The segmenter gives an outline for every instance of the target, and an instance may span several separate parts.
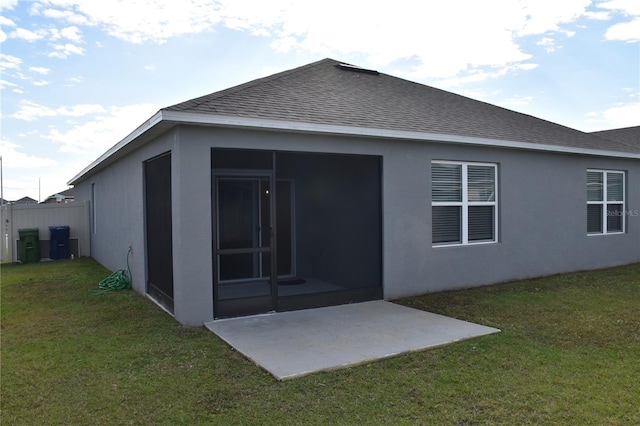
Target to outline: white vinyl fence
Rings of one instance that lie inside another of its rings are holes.
[[[90,256],[90,238],[89,201],[60,204],[13,205],[5,205],[0,208],[0,217],[2,230],[1,235],[0,261],[5,262],[17,262],[19,258],[19,230],[37,228],[39,232],[40,258],[45,259],[50,258],[50,232],[49,227],[69,226],[69,254],[75,257],[84,256]]]

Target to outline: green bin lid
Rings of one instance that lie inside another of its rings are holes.
[[[23,235],[34,234],[38,234],[39,230],[38,228],[27,228],[23,229],[19,229],[18,231],[20,235],[25,234]]]

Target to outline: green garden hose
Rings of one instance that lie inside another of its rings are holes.
[[[98,286],[98,290],[93,293],[96,295],[100,295],[108,293],[108,292],[129,289],[131,288],[131,275],[129,263],[129,256],[132,250],[130,246],[127,255],[127,270],[122,269],[115,272],[101,281]]]

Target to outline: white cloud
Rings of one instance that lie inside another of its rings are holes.
[[[28,42],[34,42],[44,38],[43,34],[39,32],[35,32],[22,28],[17,28],[9,34],[9,38],[15,38],[24,40]]]
[[[3,16],[0,16],[0,25],[2,26],[15,27],[16,25],[12,20],[7,18]]]
[[[45,80],[36,80],[32,81],[32,84],[39,87],[44,86],[49,84],[49,82]]]
[[[219,22],[218,2],[214,0],[183,0],[179,2],[174,0],[132,0],[125,2],[118,0],[86,1],[82,0],[48,0],[32,5],[32,13],[56,19],[61,19],[77,25],[92,25],[102,27],[112,36],[134,43],[139,43],[150,41],[161,43],[172,37],[179,35],[197,33],[210,30]]]
[[[20,58],[13,56],[0,53],[0,71],[4,71],[10,69],[15,70],[19,69],[22,62]]]
[[[81,104],[79,105],[75,105],[70,108],[66,107],[61,107],[55,110],[61,115],[66,116],[78,117],[87,115],[100,113],[104,113],[106,110],[102,105],[92,104]]]
[[[640,41],[640,17],[639,17],[629,22],[615,24],[608,29],[604,37],[608,40],[614,40],[631,42],[635,42]]]
[[[68,86],[75,86],[75,85],[80,83],[83,82],[83,78],[81,77],[72,77],[65,80],[66,81]]]
[[[565,0],[561,1],[551,0],[538,0],[524,2],[516,7],[525,12],[523,28],[519,31],[519,35],[526,35],[543,34],[549,31],[556,31],[560,30],[560,25],[575,21],[586,13],[586,9],[590,4],[592,0]],[[523,19],[520,14],[516,18]]]
[[[75,26],[66,27],[61,30],[55,28],[50,30],[51,33],[50,38],[52,40],[58,40],[62,38],[75,42],[82,42],[82,34],[79,28]]]
[[[54,51],[48,54],[49,57],[54,57],[64,59],[68,57],[73,54],[82,55],[84,54],[84,49],[78,46],[68,43],[64,44],[53,44]]]
[[[638,102],[611,107],[603,112],[603,119],[613,128],[636,126],[640,125],[640,103]]]
[[[132,0],[125,2],[118,0],[87,1],[81,0],[42,0],[32,7],[33,13],[81,25],[98,26],[113,36],[133,43],[152,42],[162,43],[172,37],[214,30],[219,25],[260,36],[273,38],[271,46],[278,51],[300,50],[333,57],[360,55],[366,59],[364,66],[377,67],[387,66],[398,60],[415,59],[413,76],[419,78],[447,78],[481,67],[509,67],[531,59],[531,55],[523,51],[518,43],[519,37],[565,31],[562,26],[588,14],[589,0],[538,0],[529,2],[508,0],[452,0],[438,4],[417,2],[413,0],[397,0],[393,3],[372,5],[369,0],[327,0],[310,2],[238,0]],[[73,53],[66,51],[52,53],[61,57]]]
[[[597,3],[597,7],[599,8],[619,11],[627,15],[632,16],[640,16],[640,2],[633,0],[609,0]]]
[[[36,130],[20,135],[26,142],[19,145],[6,139],[0,141],[0,153],[3,157],[3,164],[11,173],[5,173],[5,199],[17,199],[27,195],[37,199],[40,178],[43,196],[62,190],[71,174],[75,173],[110,147],[118,142],[158,110],[157,105],[145,104],[105,108],[99,105],[77,105],[68,107],[48,108],[33,102],[23,103],[24,111],[29,107],[32,115],[40,117],[64,116],[73,118],[74,122],[65,122],[58,120],[55,126],[50,126],[46,134]],[[35,139],[47,140],[57,146],[59,151],[65,153],[59,160],[39,157],[43,144]],[[84,122],[79,123],[79,117],[83,117]]]
[[[67,27],[62,29],[60,33],[62,37],[63,37],[69,40],[77,42],[81,41],[82,37],[81,33],[78,27],[73,26],[71,27]]]
[[[3,16],[0,16],[0,26],[9,27],[15,27],[16,25],[13,21]],[[7,38],[7,34],[4,31],[0,30],[0,43],[4,42]],[[2,6],[0,6],[0,11],[2,8]]]
[[[74,11],[75,4],[80,2],[50,1],[46,1],[44,2],[34,2],[31,7],[30,13],[34,15],[40,15],[49,18],[63,20],[78,25],[92,25],[89,19],[85,16]],[[70,8],[67,10],[51,9],[50,6],[57,7],[65,7]]]
[[[609,13],[619,13],[626,17],[630,21],[614,23],[607,31],[604,37],[608,40],[614,40],[632,42],[640,41],[640,3],[636,0],[609,0],[597,4],[597,8],[606,9],[612,12]]]
[[[57,164],[55,160],[30,155],[22,151],[21,146],[5,139],[0,139],[0,155],[2,155],[3,163],[3,168],[12,169],[36,169]]]
[[[400,0],[386,7],[372,8],[360,2],[344,2],[337,0],[328,0],[329,4],[321,3],[299,3],[297,9],[285,9],[279,21],[269,22],[264,21],[269,15],[259,16],[247,15],[245,26],[253,27],[262,26],[270,29],[276,36],[275,47],[282,51],[297,49],[333,56],[363,53],[371,67],[377,68],[391,64],[395,60],[413,58],[415,65],[412,74],[414,78],[436,77],[440,78],[452,76],[466,69],[481,66],[499,66],[528,59],[530,55],[523,53],[514,41],[513,35],[523,24],[483,13],[490,5],[478,2],[467,2],[463,4],[452,2],[440,3],[437,9],[429,10],[415,2]],[[494,7],[504,6],[504,13],[511,16],[509,2],[494,0]],[[249,1],[233,2],[238,10],[248,7]],[[456,16],[455,25],[447,18]],[[476,17],[481,14],[488,18],[480,20]],[[336,15],[335,10],[342,11]]]
[[[593,20],[606,21],[611,19],[611,13],[607,12],[600,11],[596,12],[588,11],[585,14],[586,17]]]
[[[52,43],[64,39],[76,43],[82,43],[82,34],[80,29],[74,26],[59,29],[55,28],[41,29],[33,31],[22,28],[17,28],[10,33],[8,37],[15,39],[20,39],[31,43],[45,39],[49,41],[54,50],[47,56],[52,57],[65,58],[73,54],[83,54],[84,50],[82,48],[70,43]],[[1,38],[0,36],[0,41],[4,41]]]
[[[534,69],[538,67],[539,64],[529,63],[520,64],[502,67],[498,69],[491,69],[487,70],[481,69],[472,69],[465,75],[448,78],[431,83],[433,86],[445,89],[485,80],[498,78],[503,76],[510,72],[525,71]]]
[[[19,0],[2,0],[4,1],[0,2],[0,11],[6,10],[10,10],[14,8],[17,5],[18,1]]]
[[[16,119],[27,121],[33,121],[39,118],[46,117],[52,117],[57,115],[54,109],[41,105],[31,101],[25,100],[26,101],[21,101],[19,110],[13,114],[12,113],[9,117]]]
[[[3,89],[7,87],[17,87],[17,85],[8,81],[4,80],[0,80],[0,89]]]
[[[4,173],[3,186],[4,198],[8,200],[16,200],[26,196],[36,199],[41,195],[43,197],[66,188],[65,183],[69,176],[69,170],[73,170],[78,166],[70,164],[63,164],[58,160],[44,157],[33,153],[33,141],[29,140],[19,144],[3,138],[0,142],[0,153],[2,160]],[[25,135],[26,137],[32,138],[37,135]],[[66,163],[72,159],[64,159]]]
[[[29,71],[43,75],[45,75],[49,74],[50,70],[49,68],[41,67],[29,67]]]
[[[586,114],[587,119],[584,121],[588,124],[597,126],[597,130],[636,126],[640,125],[640,93],[638,93],[637,88],[624,88],[620,91],[630,101],[620,102],[606,109],[599,111],[591,111]]]
[[[40,118],[62,116],[73,117],[77,117],[105,112],[106,110],[103,106],[94,104],[81,104],[70,107],[64,107],[52,108],[27,100],[20,101],[20,106],[18,111],[10,115],[11,118],[27,121],[33,121]]]
[[[228,27],[258,33],[263,30],[275,37],[271,47],[282,52],[297,49],[330,56],[362,54],[368,63],[363,65],[377,68],[387,66],[395,61],[411,59],[414,63],[411,78],[448,78],[461,75],[476,80],[489,77],[502,69],[513,69],[513,65],[530,60],[532,56],[520,48],[519,37],[560,32],[568,36],[573,33],[561,27],[586,14],[591,0],[538,0],[534,2],[520,2],[509,0],[488,0],[483,2],[463,0],[443,2],[435,6],[408,0],[399,0],[384,6],[372,8],[369,2],[359,1],[326,0],[322,2],[299,2],[294,5],[285,0],[271,2],[255,7],[253,0],[224,0],[221,11]]]
[[[132,0],[125,2],[117,0],[87,1],[83,0],[42,0],[33,3],[31,13],[80,25],[98,26],[112,36],[134,43],[153,42],[161,43],[175,36],[211,31],[219,25],[260,36],[273,38],[271,46],[280,53],[296,49],[328,56],[361,54],[372,68],[386,66],[397,60],[415,59],[412,75],[417,78],[448,78],[481,67],[507,67],[531,59],[531,55],[523,51],[518,42],[520,37],[541,34],[547,43],[556,31],[571,37],[574,33],[562,27],[584,16],[593,19],[609,19],[615,12],[638,17],[638,0],[610,0],[595,4],[598,10],[587,10],[592,2],[588,0],[538,0],[534,1],[488,0],[481,2],[473,0],[452,0],[435,5],[403,0],[373,7],[368,0],[328,0],[310,2],[238,0]],[[640,22],[633,21],[614,24],[606,34],[609,39],[633,41],[640,30]],[[83,48],[70,44],[56,44],[50,56],[64,58],[72,54],[84,54]],[[82,39],[78,26],[70,26],[56,33],[58,37],[64,37],[77,43]],[[558,48],[553,44],[545,44],[549,52]]]
[[[125,137],[160,109],[154,104],[138,104],[121,107],[111,107],[102,114],[96,116],[90,121],[80,124],[76,124],[71,130],[63,131],[56,129],[52,129],[46,138],[59,143],[61,152],[84,153],[90,152],[96,156],[102,153]]]
[[[545,50],[546,51],[550,53],[556,51],[558,48],[555,43],[554,39],[549,37],[544,37],[539,41],[535,44],[540,46],[544,46]]]

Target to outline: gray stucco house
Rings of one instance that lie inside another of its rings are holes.
[[[134,289],[155,301],[185,325],[200,325],[215,318],[399,297],[573,271],[640,262],[640,127],[590,134],[420,84],[328,59],[164,108],[72,179],[76,200],[91,201],[91,256],[111,270],[121,269],[130,246]]]

